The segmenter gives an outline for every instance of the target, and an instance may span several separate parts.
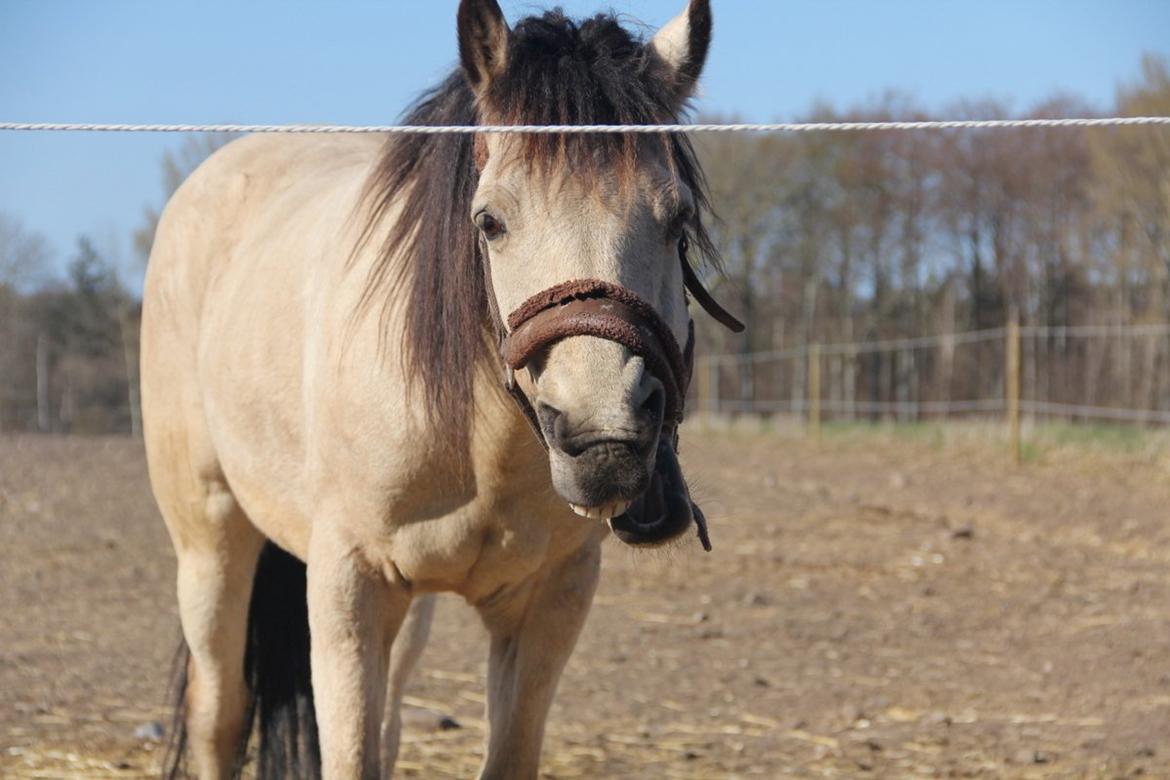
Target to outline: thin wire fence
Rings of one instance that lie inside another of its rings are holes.
[[[910,338],[799,346],[765,352],[701,355],[696,360],[690,409],[716,415],[785,416],[802,418],[817,426],[822,421],[914,422],[957,419],[1008,419],[1018,412],[1023,418],[1170,427],[1170,324],[1156,324],[1006,327]],[[47,431],[100,432],[132,430],[133,411],[129,406],[94,402],[70,394],[38,404],[29,391],[24,398],[0,398],[0,431]]]
[[[1018,413],[1030,418],[1113,422],[1146,425],[1170,425],[1170,323],[1057,327],[1023,326],[909,338],[822,345],[812,344],[765,352],[703,356],[696,361],[693,407],[712,414],[799,415],[818,425],[821,419],[912,422],[930,419],[987,417]]]

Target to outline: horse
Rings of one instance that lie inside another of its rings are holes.
[[[598,583],[602,543],[611,534],[633,547],[665,545],[692,528],[709,548],[703,515],[691,499],[676,456],[694,343],[688,293],[731,327],[741,327],[703,290],[687,249],[718,263],[702,218],[710,208],[695,151],[682,135],[482,133],[442,135],[244,137],[215,152],[174,194],[160,220],[144,287],[141,348],[142,411],[151,485],[177,555],[177,594],[182,633],[176,722],[165,776],[237,777],[254,757],[258,777],[373,778],[392,773],[399,742],[404,684],[426,641],[437,592],[455,592],[476,608],[490,636],[487,682],[487,745],[480,778],[536,778],[547,713]],[[647,40],[606,14],[576,22],[555,10],[508,25],[496,0],[461,0],[457,15],[459,66],[414,104],[405,122],[412,125],[653,124],[675,122],[686,111],[706,60],[713,24],[708,0],[691,0],[683,13]]]

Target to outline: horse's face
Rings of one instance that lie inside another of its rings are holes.
[[[474,202],[472,217],[486,240],[493,292],[500,312],[508,316],[533,296],[569,280],[599,280],[619,285],[653,305],[679,344],[686,344],[689,320],[678,253],[682,230],[694,208],[691,193],[662,163],[642,163],[633,182],[620,188],[615,182],[602,182],[595,188],[564,175],[554,178],[531,174],[509,151],[508,139],[495,143]],[[521,377],[549,446],[554,487],[579,511],[608,520],[644,491],[654,467],[667,396],[662,379],[651,372],[645,359],[615,341],[586,335],[562,338],[536,354]]]
[[[689,323],[679,252],[684,233],[696,214],[695,196],[669,159],[669,147],[656,138],[638,142],[637,155],[623,155],[619,166],[600,150],[584,176],[580,165],[533,165],[530,139],[513,135],[492,135],[478,139],[479,184],[469,216],[482,236],[495,304],[503,320],[539,293],[575,280],[599,280],[628,290],[650,305],[680,346],[687,344]],[[632,502],[674,489],[686,496],[672,447],[660,441],[669,399],[663,376],[656,375],[645,358],[614,340],[590,335],[571,335],[551,342],[533,355],[517,378],[534,409],[548,447],[554,488],[581,515],[608,521],[625,516]],[[507,72],[509,33],[494,0],[464,0],[460,10],[460,40],[465,72],[480,97],[486,121],[491,121],[491,80]],[[649,44],[658,66],[676,69],[679,104],[687,98],[705,56],[710,22],[707,4],[697,0]],[[618,535],[635,543],[661,543],[685,531],[691,523],[689,498],[665,524],[659,523],[653,533]],[[672,514],[659,494],[655,517]],[[695,14],[707,30],[691,31]]]

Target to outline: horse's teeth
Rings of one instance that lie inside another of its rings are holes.
[[[616,501],[607,505],[600,510],[600,519],[608,521],[623,514],[630,506],[632,502],[624,501]]]
[[[632,502],[624,501],[617,501],[601,507],[587,507],[580,505],[571,503],[569,504],[574,513],[581,517],[609,521],[623,514],[630,506]]]

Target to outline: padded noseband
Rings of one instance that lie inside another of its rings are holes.
[[[674,428],[682,421],[686,390],[690,379],[690,367],[671,330],[652,306],[627,288],[599,280],[576,280],[561,284],[537,294],[519,307],[508,319],[509,334],[504,338],[502,355],[506,365],[514,371],[524,368],[535,353],[565,338],[577,336],[591,336],[619,343],[644,359],[650,372],[662,382],[666,393],[664,424]]]

